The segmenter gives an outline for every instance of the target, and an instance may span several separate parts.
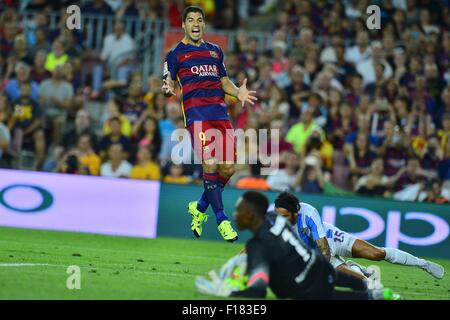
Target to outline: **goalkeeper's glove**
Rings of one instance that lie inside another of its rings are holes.
[[[210,271],[209,274],[211,281],[203,277],[198,276],[195,281],[195,285],[198,291],[203,294],[221,297],[229,297],[232,291],[228,286],[226,279],[221,279],[215,271]]]

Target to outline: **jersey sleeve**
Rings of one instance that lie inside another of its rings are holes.
[[[257,241],[250,241],[246,247],[247,257],[247,267],[248,281],[247,288],[244,290],[235,292],[231,295],[252,298],[262,298],[266,297],[267,287],[269,284],[269,262],[265,256],[263,244]]]
[[[171,79],[171,80],[175,81],[177,73],[178,73],[178,63],[175,55],[173,50],[169,51],[166,57],[166,59],[164,63],[163,74],[163,79],[166,79],[170,71]]]
[[[307,212],[306,217],[306,224],[309,229],[310,229],[312,236],[313,240],[316,241],[321,238],[326,237],[326,232],[320,216],[316,208],[312,208]]]
[[[222,50],[222,49],[219,48],[219,64],[218,66],[219,70],[219,74],[220,78],[228,76],[227,75],[227,73],[224,61],[224,54]]]

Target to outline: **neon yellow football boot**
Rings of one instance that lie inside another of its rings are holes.
[[[188,212],[191,216],[192,217],[191,228],[192,231],[196,237],[200,237],[202,235],[202,231],[203,223],[207,221],[207,215],[201,212],[197,209],[197,201],[193,201],[188,204]]]
[[[238,236],[236,232],[231,225],[230,221],[228,220],[224,220],[219,224],[218,229],[220,233],[224,239],[225,240],[229,242],[233,242],[237,240],[238,238]]]

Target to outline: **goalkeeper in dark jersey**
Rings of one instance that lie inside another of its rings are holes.
[[[311,249],[302,242],[287,219],[279,215],[274,219],[268,219],[266,214],[269,204],[267,197],[261,193],[253,191],[247,191],[238,201],[235,214],[236,224],[240,231],[248,229],[253,233],[253,237],[247,242],[246,249],[247,254],[245,279],[248,279],[245,289],[240,290],[230,287],[228,279],[211,272],[212,282],[203,278],[197,279],[196,284],[199,291],[208,294],[223,296],[236,296],[252,298],[265,298],[268,286],[278,298],[291,299],[354,299],[359,300],[382,299],[397,299],[398,295],[393,294],[390,290],[381,288],[369,289],[366,280],[359,279],[335,270],[322,254]],[[350,288],[354,291],[337,291],[335,287]]]

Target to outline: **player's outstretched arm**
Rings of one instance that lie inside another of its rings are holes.
[[[237,87],[228,77],[222,77],[221,79],[223,91],[227,94],[236,97],[242,104],[242,106],[244,106],[246,102],[247,102],[253,105],[258,99],[255,95],[257,91],[252,91],[248,90],[246,85],[247,83],[247,79],[244,80],[244,82],[241,87]]]

